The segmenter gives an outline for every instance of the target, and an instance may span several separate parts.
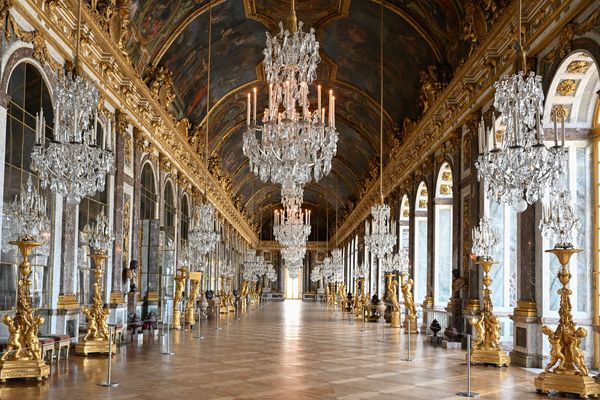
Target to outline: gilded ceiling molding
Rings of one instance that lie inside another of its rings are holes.
[[[250,203],[254,202],[253,207],[257,205],[262,205],[264,201],[270,199],[274,193],[279,194],[281,189],[278,185],[266,184],[258,189],[251,195],[243,206],[243,209],[248,209]],[[311,191],[316,193],[320,195],[326,195],[328,199],[337,198],[340,204],[344,204],[344,199],[341,198],[338,193],[336,193],[323,186],[313,185],[310,187],[305,187],[305,193]],[[263,197],[254,201],[254,198],[258,196],[261,193]],[[271,203],[265,206],[269,206]],[[260,203],[257,202],[260,200]],[[335,201],[332,202],[335,204]]]
[[[275,251],[280,249],[280,244],[276,241],[260,240],[257,249],[263,251]],[[327,247],[327,241],[307,241],[306,245],[307,251],[325,251]]]
[[[515,59],[513,47],[514,39],[513,22],[516,18],[518,3],[514,2],[505,12],[470,58],[455,72],[455,76],[431,106],[428,116],[445,115],[442,123],[435,127],[436,121],[432,118],[423,118],[416,124],[413,133],[404,138],[404,143],[392,152],[396,155],[385,168],[383,190],[384,197],[392,192],[405,177],[410,175],[420,165],[423,158],[438,151],[455,129],[466,121],[471,109],[481,107],[493,98],[493,84],[502,72],[509,68]],[[591,1],[564,1],[555,7],[547,8],[547,0],[532,0],[524,12],[524,21],[534,21],[529,25],[526,49],[530,55],[542,50],[540,42],[556,37],[557,31],[590,5]],[[330,243],[346,239],[369,215],[371,206],[379,200],[379,188],[376,181],[370,187],[352,212],[345,220],[334,236],[330,239]],[[537,49],[527,49],[527,43],[536,43]]]
[[[141,130],[147,132],[145,139],[153,148],[154,158],[157,151],[170,157],[175,167],[196,185],[201,186],[203,177],[207,178],[209,199],[220,213],[226,216],[229,221],[251,245],[257,244],[258,236],[244,217],[236,208],[228,193],[223,190],[219,183],[208,171],[201,158],[194,152],[178,130],[171,115],[160,103],[139,76],[105,29],[91,16],[91,11],[84,7],[82,11],[85,27],[80,59],[83,70],[91,74],[98,83],[98,88],[101,95],[114,102],[115,106],[128,114],[132,124]],[[53,3],[51,8],[44,0],[19,0],[14,7],[17,12],[24,16],[33,15],[27,20],[64,59],[70,59],[74,51],[75,45],[74,27],[76,23],[73,4],[63,2]]]
[[[163,44],[160,48],[158,52],[151,58],[149,64],[154,67],[157,66],[163,56],[177,38],[185,29],[190,24],[198,17],[209,10],[209,4],[206,4],[193,12],[188,16],[177,26],[173,32]],[[213,8],[227,0],[212,0],[212,6]]]

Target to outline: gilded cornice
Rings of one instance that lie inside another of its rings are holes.
[[[261,240],[258,245],[257,250],[268,251],[273,251],[280,250],[281,247],[277,241],[271,241]],[[315,250],[320,250],[325,251],[327,248],[327,241],[308,241],[306,248],[308,251]]]
[[[154,146],[158,152],[170,158],[175,168],[197,186],[202,186],[202,176],[208,177],[208,197],[218,210],[252,246],[258,242],[257,234],[235,206],[228,193],[224,191],[219,183],[209,172],[200,158],[177,129],[173,117],[159,102],[139,76],[123,53],[91,14],[85,6],[82,11],[84,23],[83,41],[80,60],[82,69],[97,79],[99,90],[106,100],[116,103],[116,107],[129,115],[130,122],[139,129],[146,141]],[[76,24],[75,6],[71,3],[41,0],[17,0],[14,5],[15,10],[27,20],[61,56],[68,60],[72,58],[75,46],[74,28]]]
[[[471,56],[455,73],[454,77],[427,112],[400,146],[392,150],[393,155],[384,170],[383,193],[385,197],[398,187],[401,182],[418,168],[424,158],[438,151],[458,127],[465,123],[473,109],[479,109],[488,103],[493,96],[493,83],[509,68],[516,58],[513,46],[515,40],[514,29],[518,3],[514,2],[506,10]],[[530,54],[537,54],[556,37],[561,28],[571,21],[581,12],[592,3],[592,0],[552,2],[552,5],[546,0],[531,0],[523,12],[527,35],[526,51]],[[344,241],[369,215],[371,206],[379,200],[379,182],[374,182],[329,242]],[[535,43],[534,47],[527,47],[530,43]]]

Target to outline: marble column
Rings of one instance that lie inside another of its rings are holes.
[[[520,366],[529,367],[541,366],[543,350],[541,328],[539,322],[541,315],[541,309],[539,315],[535,296],[536,292],[536,242],[535,238],[539,236],[535,207],[530,205],[526,210],[518,215],[518,256],[517,265],[518,287],[518,301],[512,317],[513,323],[513,337],[514,345],[511,354],[512,363]]]
[[[124,304],[123,289],[123,269],[127,267],[123,263],[123,246],[124,228],[123,223],[126,219],[123,214],[124,196],[124,167],[125,145],[124,135],[130,135],[127,130],[128,124],[126,116],[122,113],[117,111],[116,116],[116,129],[114,155],[115,156],[114,179],[114,221],[113,226],[115,238],[115,244],[113,250],[113,261],[112,288],[110,298],[110,304]]]

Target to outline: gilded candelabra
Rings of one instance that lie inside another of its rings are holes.
[[[175,282],[175,291],[173,301],[173,329],[181,330],[181,311],[179,305],[183,299],[188,272],[187,268],[179,268],[178,272],[174,278]]]
[[[226,302],[229,312],[235,312],[235,296],[233,295],[232,284],[233,278],[231,277],[227,277],[226,280],[227,287],[228,289],[226,293]]]
[[[385,275],[387,292],[386,295],[387,300],[392,304],[391,317],[391,328],[401,328],[400,313],[400,304],[396,295],[398,283],[394,278],[394,274],[389,273]]]
[[[544,371],[534,379],[534,384],[538,393],[547,393],[554,391],[579,395],[581,398],[596,397],[600,395],[600,386],[595,379],[589,376],[589,372],[585,362],[584,353],[581,347],[581,342],[587,334],[587,330],[582,327],[576,328],[576,324],[573,322],[570,296],[572,292],[567,286],[571,278],[568,266],[571,256],[582,251],[581,249],[557,247],[546,252],[554,254],[561,265],[558,278],[563,287],[557,291],[560,297],[559,322],[557,328],[553,331],[547,326],[543,326],[542,331],[547,336],[551,346],[550,354],[551,358]]]
[[[247,307],[248,285],[249,284],[247,280],[243,280],[241,284],[240,296],[241,300],[241,312],[245,314]]]
[[[363,307],[368,301],[365,295],[364,291],[364,287],[365,279],[363,278],[358,278],[356,281],[356,295],[354,299],[354,309],[356,317],[362,316]]]
[[[116,350],[115,344],[109,342],[109,330],[107,320],[110,311],[109,307],[105,308],[102,296],[102,287],[103,289],[102,279],[104,272],[104,262],[108,257],[105,251],[94,251],[90,256],[94,262],[95,268],[95,277],[93,303],[91,307],[87,307],[83,308],[83,312],[86,316],[87,324],[87,331],[85,337],[75,347],[76,353],[86,355],[93,353],[101,353],[106,354],[111,352],[115,354]]]
[[[510,365],[510,357],[508,352],[502,350],[499,342],[500,336],[500,326],[498,317],[494,314],[491,296],[492,291],[489,288],[492,282],[489,272],[492,266],[497,263],[490,257],[479,257],[476,263],[482,267],[484,274],[482,278],[483,286],[483,309],[479,317],[472,318],[469,322],[473,327],[475,331],[476,338],[473,343],[471,354],[471,363],[478,363],[493,364],[499,366],[506,366]]]
[[[405,333],[408,333],[410,328],[410,333],[414,334],[418,333],[417,320],[417,311],[415,306],[414,301],[412,290],[414,283],[413,279],[409,277],[407,273],[400,273],[401,289],[403,296],[406,312],[404,325],[404,329]]]
[[[20,277],[18,283],[17,303],[15,316],[4,315],[3,322],[7,327],[9,332],[9,336],[6,350],[0,359],[0,382],[5,383],[7,379],[20,378],[34,378],[41,380],[49,376],[50,368],[42,359],[38,336],[38,329],[44,321],[43,317],[34,315],[34,308],[31,302],[30,285],[31,266],[28,260],[33,249],[42,244],[29,240],[9,242],[18,247],[23,258],[22,262],[19,266]]]
[[[200,294],[200,284],[202,277],[202,272],[197,271],[195,272],[189,272],[188,276],[190,281],[190,291],[186,302],[185,311],[185,325],[191,328],[195,325],[196,321],[196,314],[195,305],[196,301]]]
[[[342,311],[346,310],[347,303],[346,286],[343,282],[339,285],[338,289],[337,294],[340,300],[339,303],[340,306]]]

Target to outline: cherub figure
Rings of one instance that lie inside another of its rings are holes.
[[[389,281],[387,288],[388,292],[387,295],[389,300],[392,304],[392,312],[396,312],[400,311],[400,304],[399,302],[396,294],[397,290],[398,282],[392,278]]]
[[[30,325],[26,335],[25,342],[34,360],[41,360],[41,351],[39,343],[38,335],[39,327],[44,323],[44,318],[38,315],[33,321]]]
[[[416,317],[417,312],[416,308],[414,304],[414,300],[412,292],[412,288],[414,284],[413,278],[409,278],[406,283],[401,286],[401,289],[403,294],[405,305],[410,315],[415,315]]]
[[[545,369],[546,372],[550,372],[550,370],[557,362],[559,363],[556,370],[560,371],[565,370],[565,357],[563,353],[562,345],[560,341],[560,337],[547,326],[543,326],[542,329],[543,333],[547,335],[551,346],[550,355],[551,357]]]
[[[109,331],[107,321],[108,316],[110,312],[111,311],[107,308],[100,310],[100,316],[97,324],[98,326],[98,335],[99,335],[101,339],[108,339],[108,333]]]
[[[584,352],[580,348],[581,339],[587,335],[587,329],[580,327],[574,332],[574,336],[570,344],[570,351],[572,358],[572,362],[575,367],[580,371],[581,375],[586,376],[590,373],[586,365]]]
[[[480,349],[484,341],[484,321],[485,319],[483,315],[478,318],[470,318],[469,323],[473,328],[476,334],[476,338],[472,345],[473,349]]]
[[[98,332],[98,328],[97,323],[93,315],[92,310],[88,308],[84,308],[82,312],[86,315],[87,323],[87,332],[84,338],[84,340],[86,340],[96,338]]]
[[[9,337],[6,349],[0,360],[4,361],[7,360],[12,351],[14,353],[12,359],[18,359],[20,355],[22,347],[20,341],[21,337],[21,333],[18,326],[13,318],[9,315],[5,315],[3,319],[4,324],[8,327],[9,333]]]

